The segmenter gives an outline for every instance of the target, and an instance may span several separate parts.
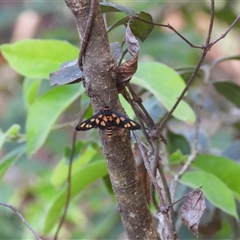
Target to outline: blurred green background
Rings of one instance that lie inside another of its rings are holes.
[[[16,206],[33,228],[47,240],[53,236],[54,231],[47,235],[42,234],[45,216],[54,198],[61,189],[51,185],[51,175],[55,167],[66,151],[66,147],[70,147],[73,129],[72,125],[52,132],[42,148],[29,158],[24,154],[19,158],[15,165],[10,168],[0,182],[0,202],[8,203]],[[77,46],[80,44],[73,16],[63,1],[6,1],[0,3],[0,44],[9,43],[28,38],[51,39],[65,40]],[[202,114],[199,147],[202,152],[219,154],[230,158],[239,163],[240,159],[240,143],[239,138],[240,114],[239,109],[229,102],[218,93],[199,75],[192,86],[186,99],[193,108],[203,98],[203,109]],[[80,195],[71,202],[66,221],[60,235],[62,239],[127,239],[118,215],[115,211],[116,204],[106,188],[103,180],[99,180],[89,187],[82,191]],[[168,23],[175,27],[183,36],[196,45],[203,45],[208,31],[210,5],[209,1],[113,1],[111,2],[131,7],[137,10],[150,13],[156,23]],[[182,77],[187,80],[193,67],[198,63],[201,50],[192,48],[169,29],[156,27],[145,41],[140,43],[140,61],[155,60],[166,64],[182,73]],[[21,126],[20,133],[25,134],[26,110],[22,96],[23,86],[23,77],[17,74],[0,54],[0,128],[4,133],[15,123]],[[227,239],[240,237],[239,228],[233,219],[208,203],[208,213],[200,229],[201,239]],[[33,237],[17,216],[9,209],[0,206],[0,239],[32,239]],[[172,119],[167,129],[169,155],[179,149],[184,154],[189,154],[191,138],[194,126],[176,122]],[[219,37],[237,17],[240,9],[240,1],[216,1],[216,11],[212,39]],[[210,64],[217,58],[239,55],[240,49],[240,23],[238,23],[225,38],[212,48],[207,57],[204,64]],[[238,60],[223,61],[213,69],[207,81],[231,81],[240,85],[240,69]],[[60,123],[76,120],[80,109],[77,100],[60,117]],[[6,142],[0,151],[0,155],[2,159],[14,149],[18,150],[24,143],[14,140]],[[94,131],[83,144],[89,144],[102,158],[101,147]],[[159,107],[150,97],[145,103],[151,114],[158,122],[160,118]],[[109,33],[109,42],[122,41],[124,34],[125,28],[120,26]],[[109,27],[125,15],[121,13],[108,13],[105,18]],[[185,227],[181,226],[179,232],[179,239],[197,239]],[[48,81],[41,81],[40,93],[44,93],[50,86]],[[81,105],[88,101],[84,95],[81,100]],[[179,190],[179,195],[186,190],[182,185],[183,190]]]

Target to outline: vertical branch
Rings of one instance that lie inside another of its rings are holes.
[[[114,129],[113,134],[111,139],[108,138],[105,131],[99,130],[99,134],[106,160],[112,185],[116,198],[118,206],[117,208],[122,220],[125,229],[129,239],[150,239],[154,240],[159,238],[151,216],[138,173],[131,148],[130,135],[128,131],[124,129]],[[116,64],[111,54],[107,34],[98,0],[95,0],[94,15],[91,30],[87,44],[82,68],[85,81],[86,92],[90,97],[91,103],[95,112],[97,112],[105,107],[102,102],[106,103],[110,102],[112,106],[110,107],[121,113],[125,113],[119,101],[115,75]],[[74,16],[81,40],[84,35],[85,25],[86,27],[91,2],[88,0],[64,0]],[[98,101],[100,97],[103,101]]]

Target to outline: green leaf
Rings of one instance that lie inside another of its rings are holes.
[[[71,184],[71,200],[85,188],[94,182],[98,179],[103,177],[108,174],[107,173],[107,169],[106,165],[105,160],[101,160],[85,165],[77,171],[72,175]],[[58,223],[60,218],[60,215],[62,211],[65,204],[66,198],[66,188],[64,188],[54,201],[49,211],[48,211],[44,225],[44,233],[49,233],[54,226],[54,225]]]
[[[7,139],[14,140],[19,139],[20,135],[20,131],[21,127],[19,124],[14,124],[6,131],[5,135]]]
[[[169,152],[170,153],[172,154],[173,153],[179,149],[184,155],[189,155],[191,151],[191,147],[190,144],[185,137],[185,136],[169,131],[167,135],[168,143],[167,147]]]
[[[1,149],[5,141],[6,136],[4,132],[0,129],[0,149]]]
[[[34,102],[37,97],[38,90],[41,82],[41,80],[34,80],[27,78],[24,79],[23,90],[23,94],[25,103],[27,108]]]
[[[218,178],[212,174],[204,172],[196,171],[194,172],[188,172],[184,174],[180,180],[181,183],[188,186],[193,188],[197,188],[201,186],[203,186],[202,190],[203,190],[205,197],[215,206],[219,208],[223,211],[238,219],[238,215],[236,209],[236,205],[234,199],[233,193],[232,192],[225,183],[224,183]]]
[[[183,80],[174,70],[163,64],[155,62],[142,62],[138,64],[138,69],[131,81],[131,82],[140,86],[150,91],[163,105],[168,111],[172,108],[185,86],[185,84]],[[173,116],[181,120],[191,123],[195,121],[195,115],[193,111],[189,105],[183,100],[182,100],[176,109],[173,113]]]
[[[105,217],[95,225],[95,227],[90,230],[92,231],[88,231],[82,235],[81,234],[81,239],[89,240],[92,239],[103,239],[107,240],[108,239],[104,236],[109,236],[109,233],[118,226],[120,221],[119,216],[114,210],[113,212],[111,207],[109,207],[106,211],[104,215]],[[110,239],[114,239],[113,237]],[[110,240],[109,237],[108,240]],[[124,240],[123,238],[122,240]]]
[[[129,17],[127,16],[125,17],[124,17],[119,20],[109,27],[108,26],[107,32],[109,32],[115,28],[121,25],[126,25],[128,23],[129,19]]]
[[[240,194],[240,185],[238,181],[235,179],[239,179],[240,173],[240,165],[230,159],[223,157],[214,155],[206,154],[201,154],[203,155],[198,155],[192,165],[194,168],[210,173],[214,175],[220,179],[233,191],[239,194]]]
[[[3,145],[6,140],[14,140],[19,139],[20,135],[20,128],[21,128],[19,124],[14,124],[4,133],[0,128],[0,149],[1,149]]]
[[[25,145],[22,145],[13,150],[7,154],[1,159],[0,168],[0,179],[2,179],[2,178],[6,172],[21,156],[25,153],[26,147]]]
[[[138,11],[135,10],[129,7],[116,4],[105,2],[100,2],[101,9],[103,13],[110,12],[122,12],[129,16],[130,17],[131,17],[137,13]]]
[[[27,77],[40,79],[44,78],[48,78],[50,73],[58,69],[61,64],[66,61],[74,60],[78,57],[79,49],[65,41],[53,40],[29,40],[24,40],[11,44],[3,44],[0,48],[5,59],[9,62],[10,66],[20,74]]]
[[[135,115],[133,110],[130,104],[126,101],[122,95],[119,95],[119,98],[122,105],[124,109],[124,112],[125,110],[127,116],[131,119],[133,119]]]
[[[240,94],[240,86],[231,82],[216,82],[213,84],[216,90],[222,95],[230,101],[237,107],[240,108],[240,100],[239,102]]]
[[[27,117],[26,129],[27,137],[27,153],[30,155],[37,151],[43,144],[47,137],[52,127],[62,112],[80,95],[84,92],[83,87],[77,88],[79,87],[68,85],[57,87],[51,89],[34,102],[29,108],[29,113]]]
[[[130,27],[134,35],[135,36],[137,37],[143,42],[151,32],[154,26],[154,25],[146,23],[137,19],[133,19],[135,20],[130,22]],[[143,12],[141,12],[137,14],[138,17],[142,19],[151,23],[152,23],[152,18],[150,14]]]
[[[181,151],[182,150],[177,149],[176,151],[172,153],[169,157],[169,164],[179,164],[185,162],[186,162],[187,158],[188,158],[187,155],[183,155]]]
[[[66,161],[67,161],[65,157],[57,164],[57,165],[54,170],[51,177],[51,182],[54,186],[58,186],[64,182],[66,181],[68,172],[69,166]],[[88,148],[90,149],[85,150],[83,154],[80,154],[79,158],[75,160],[72,164],[72,174],[76,172],[81,167],[85,164],[92,160],[92,159],[96,154],[96,150],[91,148],[92,149]]]
[[[144,41],[150,33],[152,30],[154,26],[151,24],[146,23],[137,19],[132,19],[130,23],[130,27],[135,37],[137,37],[142,41]],[[121,25],[127,25],[128,21],[129,21],[129,17],[127,16],[128,17],[124,17],[118,21],[108,28],[108,32],[117,27]],[[143,12],[139,12],[141,13],[135,13],[135,15],[144,20],[149,21],[147,22],[152,22],[152,18],[150,14]]]

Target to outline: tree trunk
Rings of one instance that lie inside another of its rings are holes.
[[[105,155],[112,185],[116,198],[118,206],[116,208],[120,215],[125,229],[129,239],[148,239],[154,240],[159,238],[152,219],[138,174],[131,147],[130,136],[129,131],[124,129],[114,129],[112,138],[108,138],[105,131],[99,130],[99,134],[102,144],[103,151]],[[87,45],[86,53],[83,58],[83,73],[86,91],[91,100],[94,112],[97,112],[105,107],[104,105],[110,104],[110,108],[114,109],[120,113],[124,113],[123,109],[119,102],[115,76],[116,64],[111,53],[100,6],[98,0],[64,0],[74,15],[80,38],[83,39],[85,27],[89,14],[91,2],[94,2],[94,18],[89,39]]]

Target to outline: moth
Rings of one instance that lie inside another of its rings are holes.
[[[102,130],[106,130],[106,133],[109,139],[112,137],[113,127],[122,128],[130,130],[136,130],[141,128],[141,126],[136,122],[132,120],[120,113],[112,109],[107,105],[97,113],[90,118],[83,122],[78,125],[75,129],[78,131],[84,131],[89,130],[93,128],[98,128]]]

